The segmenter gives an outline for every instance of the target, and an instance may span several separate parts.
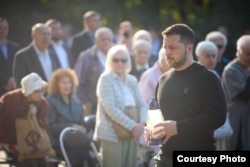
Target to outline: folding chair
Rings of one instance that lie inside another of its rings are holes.
[[[71,167],[71,163],[70,162],[67,154],[65,149],[64,142],[64,138],[67,133],[68,132],[75,131],[78,129],[71,127],[66,127],[65,130],[64,128],[60,134],[59,140],[60,144],[61,151],[64,158],[66,162],[67,167]],[[96,158],[97,158],[99,165],[101,167],[101,160],[100,155],[99,155],[95,145],[92,140],[90,143],[90,145],[92,150],[93,150],[95,157]]]
[[[95,114],[91,114],[91,115],[86,116],[85,115],[84,120],[88,126],[88,128],[89,126],[91,130],[88,132],[89,136],[93,136],[94,131],[95,127],[96,120],[96,116]],[[99,163],[99,166],[102,167],[102,156],[98,151],[94,142],[92,141],[90,144],[92,149],[94,153],[94,155],[97,159]]]

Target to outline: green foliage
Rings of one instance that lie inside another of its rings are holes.
[[[82,29],[82,14],[88,10],[96,10],[100,12],[102,16],[102,25],[111,27],[114,31],[121,20],[130,20],[134,25],[136,29],[143,28],[147,28],[156,24],[160,27],[159,31],[172,24],[181,22],[190,25],[195,31],[197,36],[197,40],[203,40],[205,36],[208,32],[216,29],[220,25],[226,26],[231,33],[230,36],[235,41],[244,31],[245,26],[250,22],[250,13],[249,11],[250,1],[246,0],[174,0],[28,0],[24,1],[16,0],[0,0],[0,16],[6,17],[10,23],[10,38],[24,45],[30,42],[30,30],[32,25],[38,22],[44,22],[50,18],[55,18],[59,19],[64,23],[72,24],[74,27],[74,34]]]

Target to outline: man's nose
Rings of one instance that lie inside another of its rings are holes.
[[[171,50],[166,48],[165,49],[165,55],[166,57],[171,54]]]

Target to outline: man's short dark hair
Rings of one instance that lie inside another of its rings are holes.
[[[99,16],[100,17],[101,16],[100,13],[96,12],[98,11],[91,10],[89,12],[88,10],[85,14],[84,12],[83,18],[83,22],[86,21],[87,21],[91,18],[95,16]]]
[[[195,35],[192,29],[188,26],[184,24],[174,24],[174,25],[167,27],[162,33],[163,36],[176,35],[180,35],[180,42],[184,43],[185,45],[190,44],[194,44],[195,42]]]
[[[52,18],[52,19],[47,20],[45,23],[45,25],[50,26],[50,25],[60,23],[61,25],[61,22],[59,20],[55,19]]]

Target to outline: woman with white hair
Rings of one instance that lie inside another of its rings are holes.
[[[94,136],[94,140],[100,140],[103,163],[102,161],[103,167],[108,167],[112,166],[119,167],[136,167],[137,141],[135,138],[137,138],[142,134],[144,125],[146,118],[147,106],[139,90],[138,83],[135,77],[129,74],[131,66],[129,53],[125,47],[120,45],[115,45],[108,51],[107,57],[105,71],[100,77],[97,86],[98,105],[95,131]],[[119,138],[113,126],[114,122],[117,123],[126,129],[131,132],[131,137],[125,139]],[[126,113],[128,110],[133,111],[138,114],[139,118],[138,122],[130,118]]]
[[[133,36],[133,42],[135,42],[137,40],[144,40],[149,42],[152,43],[152,38],[150,32],[146,31],[148,30],[141,29],[141,30],[136,31],[134,35]]]
[[[220,59],[224,52],[227,44],[227,39],[225,35],[218,31],[213,31],[207,34],[205,39],[206,41],[210,41],[214,43],[218,49],[218,60]]]
[[[134,35],[133,36],[133,43],[137,41],[138,40],[143,40],[149,42],[151,46],[151,50],[150,55],[151,55],[149,60],[148,60],[150,64],[154,64],[157,60],[158,57],[157,54],[153,54],[153,49],[155,53],[155,41],[153,41],[153,37],[151,33],[148,31],[143,29],[139,29],[141,30],[136,31]],[[153,47],[154,45],[154,49]]]
[[[198,62],[204,66],[208,69],[212,71],[219,77],[219,74],[215,71],[216,63],[217,65],[218,50],[215,44],[209,41],[202,41],[198,43],[195,50],[195,53],[197,57]]]

